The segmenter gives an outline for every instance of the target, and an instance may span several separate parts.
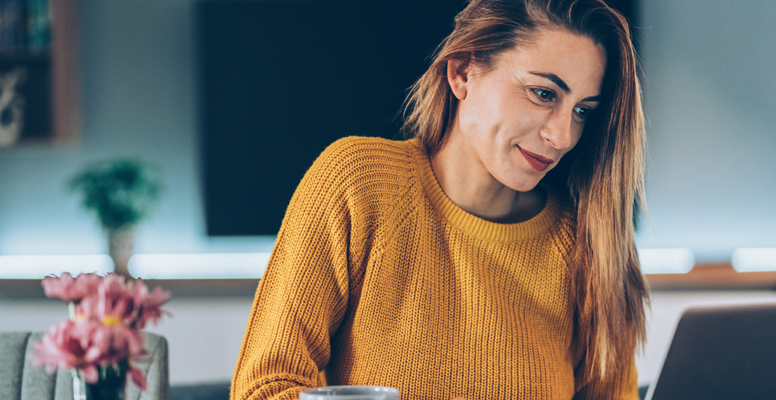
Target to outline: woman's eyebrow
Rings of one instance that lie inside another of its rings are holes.
[[[561,78],[554,74],[550,73],[545,73],[529,71],[529,73],[538,76],[545,78],[552,81],[554,83],[567,94],[571,94],[571,90],[565,82]],[[597,95],[588,97],[581,101],[587,101],[600,102],[601,98],[601,95]]]
[[[554,74],[550,73],[545,73],[529,71],[529,73],[538,76],[543,77],[550,80],[554,83],[561,89],[568,94],[570,94],[571,90],[565,82],[561,78]]]

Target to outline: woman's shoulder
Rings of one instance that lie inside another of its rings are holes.
[[[411,173],[413,152],[417,151],[417,144],[412,140],[398,141],[375,137],[365,137],[352,136],[339,139],[327,147],[316,160],[314,166],[334,168],[337,174],[342,174],[351,179],[368,180],[391,176],[396,177],[409,177]]]
[[[337,182],[340,187],[352,195],[367,193],[372,197],[378,192],[388,195],[393,192],[409,185],[414,176],[413,157],[418,145],[414,140],[397,141],[374,137],[360,137],[352,136],[339,139],[327,147],[320,155],[311,168],[315,175]]]
[[[399,141],[376,137],[350,136],[338,139],[326,148],[320,157],[332,157],[340,159],[361,159],[366,161],[375,160],[381,161],[395,158],[405,162],[411,153],[418,145],[412,140],[407,140]]]

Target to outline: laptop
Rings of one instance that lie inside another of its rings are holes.
[[[743,400],[776,399],[776,303],[690,308],[684,312],[678,324],[658,377],[649,387],[645,400],[691,400],[695,399],[712,400]]]

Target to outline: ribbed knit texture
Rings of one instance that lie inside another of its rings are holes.
[[[383,385],[399,388],[403,400],[420,399],[449,400],[457,396],[476,399],[638,399],[635,364],[603,381],[575,383],[576,362],[571,355],[574,321],[568,258],[573,244],[574,214],[550,191],[545,208],[531,220],[515,224],[499,224],[475,217],[452,203],[436,181],[427,155],[417,140],[394,142],[380,138],[344,138],[331,145],[307,172],[290,202],[272,257],[259,286],[237,364],[232,389],[232,399],[296,399],[300,390],[320,385],[319,370],[326,368],[328,385]]]

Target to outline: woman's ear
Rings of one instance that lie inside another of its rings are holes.
[[[448,61],[447,66],[447,79],[453,93],[458,100],[465,100],[467,93],[467,86],[469,82],[469,74],[471,70],[471,63],[467,60],[453,59]]]

